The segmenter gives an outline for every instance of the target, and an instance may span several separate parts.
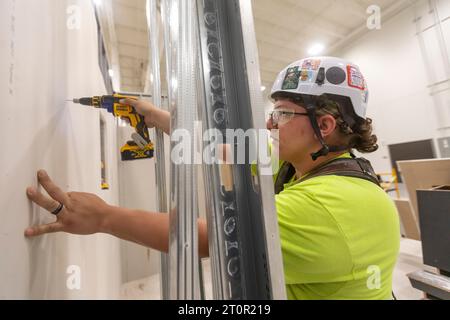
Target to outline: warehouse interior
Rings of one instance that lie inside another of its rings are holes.
[[[219,269],[215,270],[216,256],[224,253],[211,251],[211,258],[200,259],[197,254],[177,247],[181,240],[172,233],[170,247],[177,257],[161,255],[159,251],[103,233],[80,235],[58,232],[34,238],[23,237],[26,227],[54,222],[55,216],[27,199],[26,187],[38,187],[37,172],[43,168],[64,192],[78,191],[97,195],[109,205],[151,212],[167,212],[175,207],[193,209],[201,217],[208,217],[213,193],[208,186],[207,171],[198,166],[196,170],[171,163],[172,137],[150,127],[149,133],[155,149],[150,158],[124,162],[119,151],[136,130],[127,121],[108,112],[73,103],[73,99],[118,93],[138,97],[166,110],[179,110],[178,115],[172,115],[172,124],[183,129],[183,120],[196,113],[201,101],[196,79],[180,72],[195,72],[203,60],[196,53],[181,55],[202,41],[195,14],[204,2],[225,10],[239,10],[226,7],[223,0],[192,1],[191,5],[178,0],[2,0],[0,4],[0,38],[3,45],[0,54],[0,91],[4,102],[0,130],[3,135],[0,159],[0,300],[51,300],[102,300],[219,299],[228,297],[226,293],[217,294]],[[358,155],[369,160],[397,211],[399,222],[399,251],[392,277],[392,290],[397,300],[419,300],[450,299],[450,220],[450,0],[231,0],[242,13],[242,26],[220,35],[232,39],[237,29],[242,31],[248,70],[241,70],[248,82],[253,111],[252,120],[257,128],[265,128],[265,117],[273,108],[271,89],[280,72],[294,61],[310,57],[338,57],[357,64],[363,73],[370,91],[367,115],[372,120],[379,147],[375,153]],[[265,243],[272,276],[282,268],[279,239]],[[183,235],[197,236],[197,229],[180,232],[191,220],[181,214],[171,226]],[[280,288],[284,276],[271,278],[273,299],[287,298]],[[187,280],[186,275],[174,277],[181,268],[182,262],[201,274]],[[263,207],[274,211],[274,191],[270,190],[270,197],[261,196]],[[183,294],[166,287],[173,277],[182,282]],[[175,19],[180,25],[180,33],[167,35]],[[268,240],[272,221],[266,216],[263,220]],[[229,116],[244,121],[248,114],[244,111]],[[191,24],[195,28],[182,28],[181,23]],[[28,137],[18,145],[15,139]],[[175,180],[180,173],[184,180]],[[193,10],[184,15],[181,10]]]

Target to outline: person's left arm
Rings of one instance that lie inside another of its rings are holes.
[[[38,181],[51,197],[46,196],[35,188],[31,187],[26,190],[28,198],[49,212],[53,212],[62,204],[63,208],[56,217],[56,221],[49,224],[30,227],[25,230],[25,236],[34,237],[49,233],[62,232],[80,235],[88,235],[98,233],[105,233],[164,252],[168,252],[169,240],[169,215],[165,213],[154,213],[111,206],[94,194],[74,192],[65,193],[53,182],[45,171],[41,170],[38,174]],[[206,258],[209,254],[208,245],[207,227],[205,219],[198,219],[199,255]]]

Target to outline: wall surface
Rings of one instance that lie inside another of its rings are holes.
[[[105,235],[82,237],[60,234],[53,234],[30,240],[23,237],[23,230],[30,225],[54,221],[53,217],[28,201],[25,192],[26,186],[37,186],[36,171],[41,168],[46,169],[55,182],[65,191],[79,191],[95,193],[111,204],[119,204],[116,128],[114,119],[109,115],[105,115],[107,136],[106,154],[111,187],[108,191],[101,191],[100,138],[99,111],[65,102],[69,98],[105,93],[98,63],[97,27],[91,1],[81,0],[1,0],[0,5],[0,94],[2,98],[0,173],[0,299],[98,299],[117,298],[120,292],[121,278],[120,241]],[[70,265],[80,267],[81,290],[71,290],[66,286],[69,278]],[[79,30],[73,19],[79,13]]]
[[[450,72],[449,68],[450,34],[450,0],[437,0],[437,11],[429,7],[429,1],[419,0],[416,5],[412,6],[386,22],[382,22],[382,29],[372,31],[340,52],[333,54],[350,60],[359,65],[367,80],[370,92],[368,114],[374,121],[375,130],[380,142],[380,150],[365,157],[371,160],[377,172],[391,172],[388,145],[413,141],[438,138],[450,135]],[[433,22],[436,11],[442,23],[442,35],[446,42],[441,48],[439,47],[440,27]],[[447,51],[447,58],[442,53],[443,49]],[[442,85],[432,85],[443,81]],[[418,31],[426,30],[419,35]]]
[[[119,178],[120,194],[119,198],[120,206],[132,209],[136,209],[153,212],[157,212],[157,195],[155,183],[155,158],[151,159],[139,160],[128,162],[119,162]],[[145,278],[155,274],[160,270],[159,265],[159,253],[153,250],[131,242],[122,241],[121,247],[122,259],[122,277],[124,282],[129,282]],[[118,134],[118,143],[122,145],[129,139],[134,131],[131,127],[120,127]],[[154,137],[151,142],[155,143]]]

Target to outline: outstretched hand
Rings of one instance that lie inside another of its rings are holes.
[[[27,195],[30,200],[51,213],[57,211],[63,205],[62,209],[56,216],[56,222],[45,225],[40,225],[31,227],[25,230],[25,236],[30,237],[38,236],[49,233],[64,232],[81,235],[87,235],[105,231],[104,226],[105,218],[108,212],[111,207],[101,199],[94,194],[71,192],[65,193],[55,184],[44,170],[38,171],[38,182],[46,190],[50,197],[44,195],[35,188],[31,187],[27,188]]]

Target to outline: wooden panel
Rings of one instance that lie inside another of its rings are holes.
[[[418,208],[416,190],[420,189],[425,190],[430,189],[437,186],[450,184],[450,159],[438,159],[434,160],[424,160],[400,161],[397,163],[403,175],[405,185],[406,185],[416,220],[419,221],[418,214]]]
[[[406,238],[416,240],[420,240],[420,232],[418,227],[418,223],[412,209],[410,201],[406,199],[398,199],[394,201],[398,211],[399,216],[403,226]]]

